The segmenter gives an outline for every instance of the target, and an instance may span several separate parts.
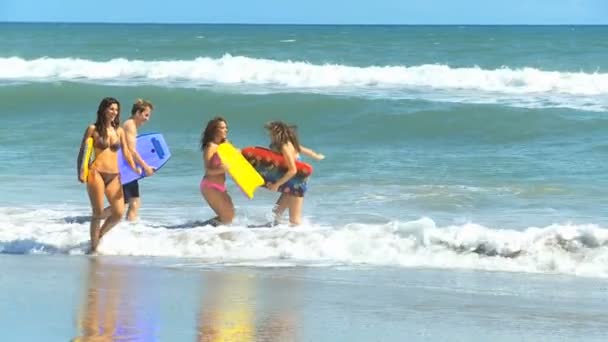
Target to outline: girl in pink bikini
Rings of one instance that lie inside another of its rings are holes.
[[[203,163],[205,174],[200,183],[200,190],[203,197],[216,214],[217,216],[204,223],[215,226],[223,224],[230,224],[234,217],[235,211],[233,203],[227,192],[225,183],[227,167],[222,163],[217,153],[218,145],[226,141],[228,129],[227,124],[225,119],[221,117],[216,117],[209,121],[201,137],[201,149],[203,153]]]

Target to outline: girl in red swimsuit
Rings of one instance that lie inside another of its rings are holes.
[[[118,163],[118,150],[122,148],[125,159],[136,172],[140,172],[134,162],[127,146],[123,129],[119,127],[120,119],[120,104],[116,99],[108,97],[103,99],[99,105],[95,124],[89,125],[84,133],[78,158],[79,171],[78,176],[79,181],[86,184],[92,210],[92,215],[90,227],[90,234],[91,244],[90,253],[95,253],[101,238],[120,221],[124,211],[124,201]],[[80,168],[88,138],[93,138],[95,160],[90,164],[88,176],[84,174],[84,170]],[[104,194],[110,205],[111,215],[102,223],[104,209]]]
[[[209,121],[201,137],[201,149],[203,153],[203,165],[205,174],[200,183],[200,190],[203,197],[217,216],[205,223],[215,226],[223,224],[230,224],[234,218],[235,212],[233,203],[226,189],[225,181],[226,177],[226,166],[222,164],[217,152],[218,145],[226,141],[228,129],[226,120],[221,117],[216,117]]]

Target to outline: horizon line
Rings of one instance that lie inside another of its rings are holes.
[[[445,23],[425,24],[419,23],[415,24],[397,23],[266,23],[216,22],[125,22],[79,21],[0,21],[0,24],[51,24],[106,25],[216,25],[249,26],[257,25],[258,26],[608,26],[608,23],[592,23],[588,24],[572,23],[537,24],[525,23],[503,23],[499,24],[479,23]]]

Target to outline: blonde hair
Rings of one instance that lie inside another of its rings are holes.
[[[132,116],[140,112],[144,111],[146,108],[150,108],[150,110],[153,110],[154,108],[151,102],[146,100],[141,99],[137,99],[133,105],[132,107],[131,114]]]
[[[281,149],[281,147],[290,141],[294,148],[299,154],[300,150],[301,150],[297,133],[297,126],[293,125],[289,125],[281,121],[272,121],[265,124],[265,128],[269,131],[271,142],[271,146],[277,149]]]

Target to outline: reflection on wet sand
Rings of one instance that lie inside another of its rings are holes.
[[[253,280],[246,276],[238,274],[220,274],[207,278],[207,290],[203,295],[199,314],[198,335],[197,341],[202,342],[231,341],[254,341],[253,327],[254,323],[255,305],[252,295],[253,287]]]
[[[194,271],[186,269],[143,268],[113,257],[92,257],[87,260],[88,266],[81,304],[77,314],[77,331],[73,340],[77,342],[106,341],[179,341],[188,340],[216,342],[221,341],[247,342],[256,341],[298,341],[298,330],[301,326],[299,310],[302,306],[299,300],[302,296],[301,282],[293,280],[292,273],[287,277],[270,272],[238,269],[224,269],[220,271]]]
[[[278,277],[272,277],[270,278],[265,278],[261,285],[264,287],[266,295],[263,297],[266,303],[266,307],[264,312],[268,313],[259,321],[256,333],[256,341],[296,341],[300,340],[297,335],[300,316],[298,311],[301,306],[300,300],[302,297],[302,289],[292,278]],[[293,269],[292,276],[297,276],[298,270]]]
[[[284,280],[277,284],[275,278],[268,281],[260,281],[255,278],[243,273],[219,273],[212,276],[206,277],[207,287],[202,297],[198,320],[198,342],[209,342],[228,341],[239,342],[262,341],[296,341],[296,324],[294,309],[294,299],[297,293],[295,288],[286,287]]]
[[[133,297],[136,293],[130,283],[130,277],[125,266],[103,261],[103,258],[91,257],[89,263],[86,292],[78,318],[78,327],[80,336],[76,337],[73,341],[81,342],[90,341],[109,341],[142,340],[144,331],[138,328],[137,317],[134,306],[136,302]]]

